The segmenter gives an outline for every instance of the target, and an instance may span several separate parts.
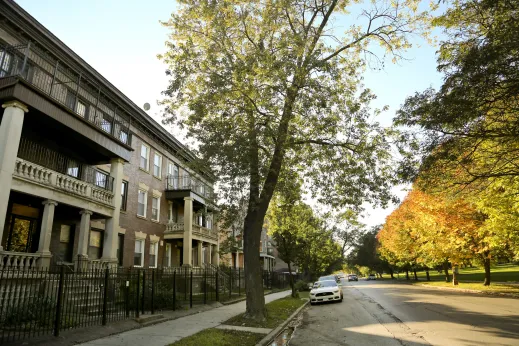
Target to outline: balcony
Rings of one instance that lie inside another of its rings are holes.
[[[106,206],[113,208],[113,178],[91,166],[79,162],[49,148],[43,146],[26,138],[22,137],[15,165],[13,176],[32,183],[40,185],[48,189],[53,189]]]
[[[112,139],[127,146],[131,146],[131,138],[129,130],[130,116],[124,109],[107,96],[109,92],[93,81],[88,79],[85,73],[71,68],[61,61],[55,58],[34,43],[29,43],[28,45],[12,46],[0,46],[0,86],[4,86],[10,83],[9,76],[14,81],[14,77],[22,79],[34,87],[41,93],[52,99],[71,112]]]
[[[214,230],[195,224],[192,224],[192,232],[193,236],[201,238],[202,237],[208,238],[214,241],[218,241],[218,231]],[[184,223],[169,222],[166,227],[166,231],[165,232],[166,238],[174,238],[172,237],[167,237],[168,234],[172,235],[176,235],[176,238],[181,238],[184,233]]]
[[[171,175],[166,176],[166,198],[172,200],[179,199],[181,200],[186,197],[192,197],[195,202],[195,210],[205,206],[210,208],[207,210],[213,210],[215,207],[213,202],[215,197],[213,190],[211,187],[199,179],[185,174],[180,177]]]

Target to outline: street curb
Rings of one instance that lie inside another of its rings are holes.
[[[285,328],[289,323],[292,320],[299,314],[301,310],[307,306],[311,300],[307,300],[302,306],[298,308],[295,312],[276,328],[255,345],[256,346],[265,346],[269,344],[281,331],[285,329]]]
[[[460,288],[450,287],[432,286],[428,285],[421,284],[419,285],[414,285],[423,287],[436,289],[441,290],[446,290],[462,292],[477,294],[489,295],[494,296],[500,296],[514,298],[519,299],[519,294],[515,293],[509,293],[497,292],[467,289]]]

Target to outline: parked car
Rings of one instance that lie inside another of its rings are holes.
[[[358,278],[356,274],[348,274],[347,279],[349,281],[358,281]]]
[[[375,274],[369,274],[369,277],[368,275],[367,280],[376,280],[376,278]]]
[[[335,280],[337,282],[341,281],[340,280],[338,276],[336,275],[329,275],[325,276],[319,277],[318,281]]]
[[[336,281],[332,279],[333,280],[328,280],[320,281],[316,282],[317,286],[310,291],[310,304],[313,305],[317,303],[329,301],[336,301],[343,302],[343,294],[341,289]]]

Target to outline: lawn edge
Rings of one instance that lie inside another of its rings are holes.
[[[220,304],[225,305],[230,305],[236,303],[242,302],[242,301],[246,300],[246,296],[243,296],[243,297],[233,300],[223,302],[219,302]],[[272,294],[279,293],[291,290],[288,288],[289,289],[279,291],[271,292],[269,292],[263,295],[266,296]]]
[[[411,282],[411,285],[442,290],[448,290],[462,292],[477,294],[491,295],[496,296],[501,296],[519,299],[519,293],[515,293],[497,292],[478,290],[461,288],[436,286],[424,284],[412,284]]]
[[[283,322],[274,329],[261,340],[254,346],[264,346],[271,342],[288,324],[288,323],[296,317],[302,310],[304,308],[309,304],[310,300],[309,299],[293,313]]]

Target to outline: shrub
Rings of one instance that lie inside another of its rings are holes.
[[[303,291],[309,291],[309,283],[303,280],[299,280],[295,283],[294,287],[295,286],[296,291],[302,292]]]

